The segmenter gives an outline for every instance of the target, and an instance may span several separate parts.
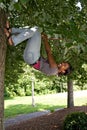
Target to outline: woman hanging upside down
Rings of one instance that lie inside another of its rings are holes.
[[[48,36],[43,33],[41,34],[38,29],[37,27],[27,28],[9,28],[9,23],[7,20],[6,24],[5,33],[8,39],[9,46],[10,45],[11,45],[15,46],[22,42],[26,40],[27,44],[24,51],[23,57],[25,62],[29,65],[38,70],[47,75],[66,75],[70,73],[71,72],[71,68],[72,68],[69,63],[65,62],[63,62],[59,64],[56,63],[52,54],[50,46],[48,42]],[[41,42],[41,38],[43,39],[47,55],[47,59],[44,59],[40,54]]]

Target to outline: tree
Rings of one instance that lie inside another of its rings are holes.
[[[68,78],[67,82],[68,92],[67,105],[68,109],[69,108],[74,106],[73,93],[73,81],[72,80]]]
[[[6,12],[5,14],[4,10],[0,9],[0,17],[1,15],[0,22],[0,130],[3,130],[4,128],[3,123],[4,125],[3,121],[4,111],[3,112],[4,108],[4,79],[5,65],[6,50],[7,46],[6,45],[6,40],[4,32],[5,22],[7,17],[6,16]]]

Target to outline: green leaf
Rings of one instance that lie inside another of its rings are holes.
[[[79,37],[85,40],[86,42],[87,40],[87,36],[84,32],[80,32],[79,35]]]
[[[22,8],[21,5],[16,3],[15,5],[14,3],[14,7],[16,10],[20,10]]]
[[[28,0],[20,0],[21,3],[24,4],[30,1]]]
[[[66,47],[68,48],[72,46],[74,44],[72,42],[68,42],[67,44],[66,42]]]

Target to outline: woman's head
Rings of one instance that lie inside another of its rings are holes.
[[[58,64],[58,75],[66,75],[70,74],[72,70],[72,67],[69,63],[65,62],[60,63],[62,64]]]

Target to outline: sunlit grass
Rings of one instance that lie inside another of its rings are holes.
[[[34,97],[35,103],[35,107],[32,106],[32,98],[31,96],[21,97],[16,97],[12,99],[5,99],[5,118],[7,118],[15,116],[19,114],[23,114],[28,113],[39,111],[47,110],[51,110],[52,111],[59,108],[63,108],[67,107],[67,93],[58,93],[60,94],[44,95],[40,96],[36,96]],[[84,92],[75,92],[74,99],[74,105],[77,106],[87,105],[87,91],[82,91]]]

